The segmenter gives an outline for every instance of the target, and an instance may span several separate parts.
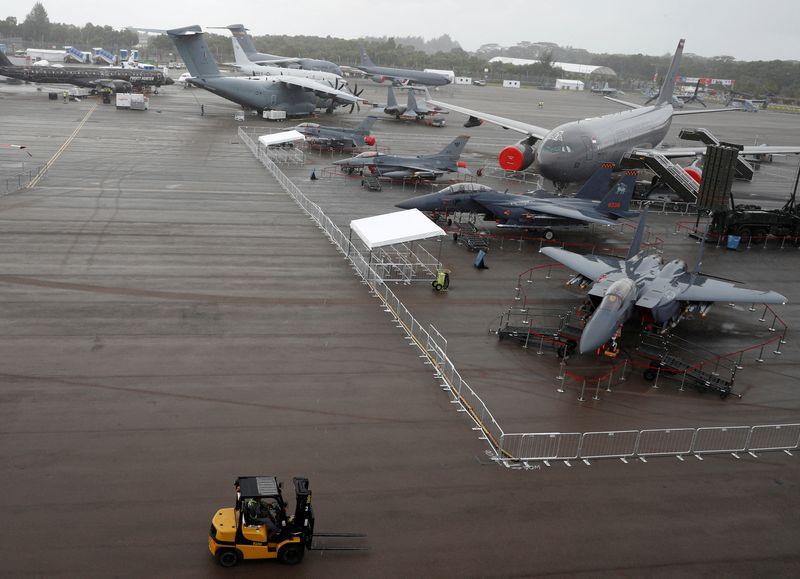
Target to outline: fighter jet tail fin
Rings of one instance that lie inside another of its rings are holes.
[[[202,29],[196,25],[169,30],[166,33],[171,37],[189,72],[194,77],[204,77],[221,76],[220,72],[203,35]]]
[[[247,29],[241,24],[233,24],[226,27],[232,34],[234,39],[239,45],[246,55],[250,56],[258,53],[249,34],[247,34]]]
[[[374,124],[378,119],[376,116],[371,115],[366,117],[363,120],[356,129],[357,132],[363,134],[368,134],[371,130]]]
[[[706,243],[706,241],[710,227],[710,224],[707,224],[700,242],[696,259],[695,264],[690,275],[690,283],[693,284],[701,270],[704,250]]]
[[[641,216],[638,224],[630,247],[626,259],[630,259],[639,253],[644,236],[645,228],[646,230],[647,207],[641,212]]]
[[[614,165],[613,163],[603,163],[595,172],[584,184],[579,191],[575,194],[575,198],[593,200],[597,200],[601,199],[604,193],[608,191],[610,181]]]
[[[0,51],[0,66],[15,66],[10,60],[4,52]]]
[[[417,111],[417,103],[416,98],[414,94],[414,90],[409,88],[408,93],[407,106],[406,113],[413,113]]]
[[[462,135],[457,137],[441,151],[440,155],[452,158],[452,159],[457,160],[460,156],[466,144],[470,137],[465,135]]]
[[[672,100],[676,76],[680,65],[685,39],[680,39],[669,68],[665,77],[657,98],[656,105],[660,105],[670,103]]]
[[[634,171],[626,171],[617,183],[604,197],[597,208],[600,211],[616,217],[625,217],[630,216],[629,210],[633,192],[635,187],[635,182],[638,172]]]
[[[396,108],[398,104],[394,91],[390,83],[387,90],[387,108]]]
[[[375,66],[373,62],[367,53],[363,44],[360,48],[360,61],[362,66],[367,67],[373,67]]]

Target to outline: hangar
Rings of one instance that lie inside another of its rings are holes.
[[[611,68],[603,66],[558,62],[552,62],[553,66],[569,73],[584,75],[616,76],[616,72]],[[497,56],[489,60],[490,63],[502,63],[520,66],[539,64],[539,60]]]

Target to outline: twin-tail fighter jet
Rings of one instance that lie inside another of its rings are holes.
[[[659,254],[648,254],[641,248],[646,222],[646,211],[641,217],[626,258],[601,255],[583,255],[554,247],[544,247],[539,252],[577,272],[567,283],[586,287],[592,285],[587,295],[595,308],[583,330],[578,347],[581,354],[599,349],[610,342],[615,343],[623,325],[637,312],[643,323],[664,331],[695,314],[704,317],[713,303],[784,304],[788,299],[779,293],[738,287],[734,283],[699,273],[703,246],[693,271],[689,271],[684,261],[676,259],[665,264]]]
[[[357,128],[348,128],[324,126],[314,123],[302,123],[294,128],[306,137],[307,142],[321,146],[337,149],[355,149],[376,144],[376,139],[371,133],[371,129],[377,118],[373,116],[367,116]]]

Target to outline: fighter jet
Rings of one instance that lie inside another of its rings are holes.
[[[198,86],[250,109],[261,110],[283,110],[289,115],[304,115],[312,113],[318,107],[328,108],[331,101],[343,105],[353,105],[359,102],[359,98],[352,94],[307,78],[300,78],[287,75],[260,77],[228,77],[222,76],[211,54],[200,27],[196,25],[167,31],[192,76],[185,82]]]
[[[375,145],[376,139],[370,133],[372,127],[377,118],[373,116],[367,116],[356,129],[322,126],[315,123],[302,123],[294,128],[306,137],[306,141],[318,145],[339,149],[352,149]]]
[[[693,271],[689,272],[685,262],[677,259],[664,264],[661,256],[640,250],[645,228],[646,212],[641,217],[626,258],[597,255],[582,255],[554,247],[541,248],[540,252],[575,271],[576,275],[566,283],[585,287],[592,283],[588,296],[595,309],[584,327],[579,344],[580,353],[592,352],[609,342],[615,343],[622,326],[636,312],[644,323],[664,331],[695,314],[704,317],[714,302],[739,303],[786,304],[787,298],[777,292],[756,290],[739,287],[730,282],[699,273],[703,246]]]
[[[88,88],[95,92],[101,89],[108,89],[114,92],[130,92],[134,87],[171,85],[175,82],[158,70],[117,69],[90,67],[42,66],[18,66],[13,64],[4,53],[0,52],[0,75],[35,83],[52,84],[68,84]]]
[[[615,95],[624,94],[624,92],[618,89],[609,86],[608,82],[605,82],[603,86],[601,86],[598,84],[593,84],[590,88],[591,93],[596,94],[613,96]]]
[[[341,77],[343,72],[340,67],[334,63],[326,60],[322,60],[298,57],[299,58],[287,57],[257,52],[252,40],[245,27],[241,24],[234,24],[226,27],[232,34],[234,38],[239,44],[249,60],[255,64],[296,67],[302,70],[313,70],[331,73]]]
[[[529,167],[549,180],[559,184],[583,181],[589,177],[603,161],[619,165],[623,157],[632,153],[658,153],[668,158],[694,157],[705,152],[705,147],[681,147],[653,150],[667,135],[673,116],[726,111],[731,109],[697,109],[675,110],[672,95],[684,45],[681,38],[655,104],[644,106],[610,97],[603,98],[635,109],[566,123],[551,130],[519,121],[481,112],[442,102],[431,100],[431,104],[468,115],[467,127],[476,126],[486,121],[526,135],[520,142],[502,149],[498,159],[499,165],[505,170],[520,171]],[[800,153],[800,147],[776,147],[768,153]],[[750,147],[745,146],[743,153],[748,155]]]
[[[471,183],[458,183],[436,192],[420,196],[401,202],[395,206],[405,209],[415,208],[425,212],[467,212],[483,214],[486,220],[495,220],[499,228],[516,228],[529,229],[545,227],[544,239],[553,239],[552,226],[598,224],[613,225],[621,218],[638,217],[638,212],[628,211],[635,183],[637,172],[629,171],[609,190],[609,186],[613,165],[603,165],[573,197],[563,197],[541,190],[523,194],[501,193],[481,184]]]
[[[357,170],[366,170],[380,177],[396,179],[424,179],[433,180],[442,175],[449,172],[467,172],[466,163],[459,160],[461,154],[469,138],[468,136],[458,136],[439,153],[427,155],[407,156],[384,154],[373,151],[367,151],[349,159],[335,161],[334,164],[350,171]]]
[[[436,115],[449,112],[437,107],[430,107],[427,100],[417,100],[414,89],[408,88],[407,104],[403,105],[399,104],[391,84],[387,91],[387,101],[386,105],[382,107],[382,111],[386,114],[394,117],[399,120],[420,120],[428,116]],[[426,88],[426,98],[430,98]],[[442,121],[441,126],[445,126]]]
[[[450,79],[444,75],[438,73],[398,68],[377,66],[372,62],[365,49],[362,45],[360,58],[361,64],[355,67],[373,78],[373,82],[382,83],[386,80],[390,80],[394,84],[403,85],[407,84],[431,86],[441,86],[451,83]]]

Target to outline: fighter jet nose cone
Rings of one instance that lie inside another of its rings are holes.
[[[409,201],[404,201],[396,204],[394,206],[402,209],[412,209],[416,207]]]

